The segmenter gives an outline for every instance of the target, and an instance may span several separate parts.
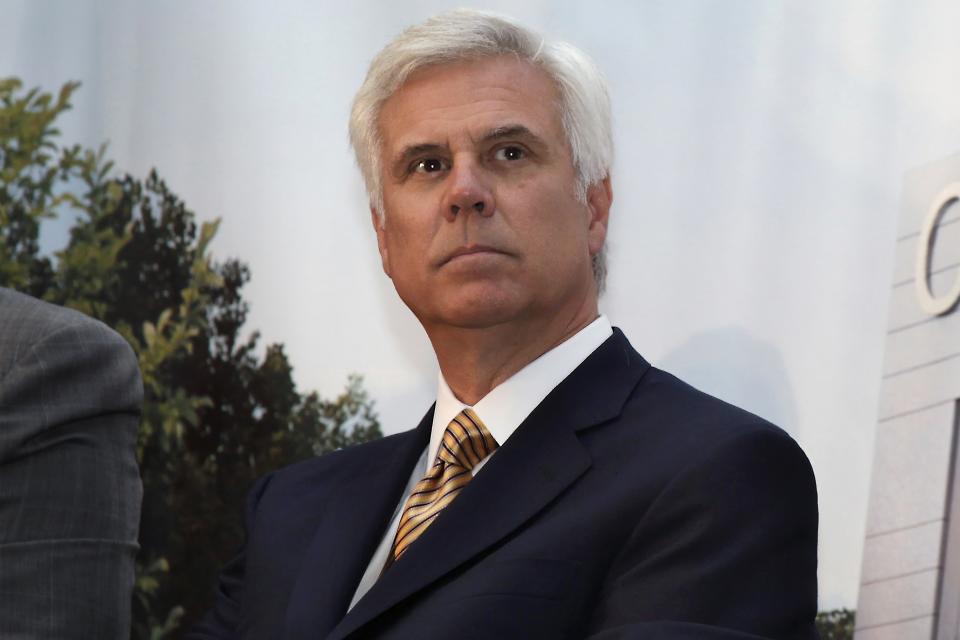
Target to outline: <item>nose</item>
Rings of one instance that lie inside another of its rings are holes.
[[[486,181],[481,169],[469,161],[462,161],[453,167],[449,176],[450,183],[442,206],[445,219],[452,222],[460,215],[474,213],[488,217],[494,213],[493,195]]]
[[[479,213],[483,212],[486,204],[482,201],[477,201],[472,204],[470,208]],[[461,209],[461,206],[454,203],[451,207],[451,211],[454,216],[459,213]]]

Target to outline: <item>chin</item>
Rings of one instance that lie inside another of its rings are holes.
[[[510,321],[511,317],[498,316],[490,314],[465,317],[461,317],[447,318],[442,321],[442,324],[460,329],[472,329],[479,330],[486,329],[504,324]]]
[[[465,329],[483,329],[507,323],[516,318],[518,314],[505,309],[499,308],[484,307],[467,310],[460,309],[443,314],[438,320],[440,324]]]
[[[449,304],[440,309],[436,316],[436,323],[466,329],[482,329],[510,322],[522,314],[522,304],[508,296],[504,296],[502,291],[498,291],[497,295],[477,296],[459,296]]]

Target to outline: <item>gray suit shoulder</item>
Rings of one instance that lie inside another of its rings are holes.
[[[118,333],[100,321],[73,309],[59,306],[11,289],[0,287],[0,345],[7,347],[13,345],[33,345],[65,330],[74,331],[95,340],[124,347],[133,356],[132,348]],[[15,352],[5,348],[0,351],[0,362],[16,358]]]
[[[130,344],[115,331],[102,322],[75,310],[59,306],[7,288],[0,287],[0,397],[5,384],[18,386],[15,380],[20,377],[31,378],[30,372],[43,373],[49,383],[64,377],[70,378],[73,367],[81,368],[78,373],[94,382],[90,385],[99,391],[92,396],[78,397],[80,404],[100,404],[139,412],[143,391],[137,358]],[[74,385],[67,385],[67,395]]]

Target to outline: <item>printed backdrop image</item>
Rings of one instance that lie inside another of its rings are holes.
[[[503,13],[588,52],[607,76],[613,107],[615,141],[608,286],[600,308],[647,360],[708,392],[776,423],[800,442],[816,472],[820,507],[819,585],[820,610],[857,607],[902,187],[908,170],[960,152],[960,4],[955,2],[783,1],[547,1],[519,3],[491,0],[471,6]],[[298,389],[335,397],[353,373],[361,376],[385,435],[415,427],[433,400],[438,369],[426,336],[382,272],[364,188],[346,136],[349,107],[372,56],[404,27],[463,3],[432,0],[407,3],[287,0],[275,3],[174,0],[160,3],[117,0],[0,0],[0,75],[55,94],[68,80],[82,83],[58,123],[61,143],[96,148],[105,141],[116,171],[145,178],[153,168],[200,220],[222,220],[209,249],[216,259],[238,258],[249,266],[247,328],[259,330],[258,358],[269,343],[283,343]],[[43,224],[41,250],[53,252],[68,242],[71,214]]]

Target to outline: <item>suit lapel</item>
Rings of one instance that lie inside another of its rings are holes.
[[[406,553],[328,635],[327,640],[342,640],[380,614],[490,547],[535,515],[559,495],[590,467],[591,461],[575,432],[618,416],[629,393],[649,366],[631,347],[619,330],[614,333],[538,406],[487,464]]]
[[[361,464],[354,466],[339,486],[331,487],[332,497],[326,508],[323,520],[308,550],[292,592],[287,614],[286,637],[290,640],[323,637],[344,615],[356,588],[393,514],[418,459],[427,445],[433,414],[432,407],[416,429],[387,439],[395,441],[393,446],[381,446]]]

